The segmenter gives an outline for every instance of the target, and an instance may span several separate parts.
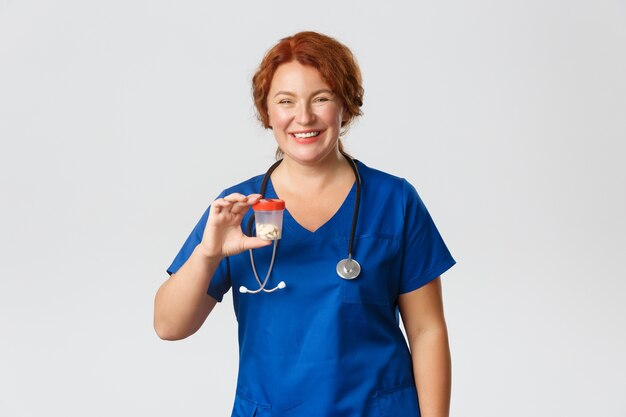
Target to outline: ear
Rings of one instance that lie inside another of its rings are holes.
[[[346,124],[350,121],[351,117],[346,107],[344,106],[343,105],[342,118],[342,126]]]
[[[345,108],[342,113],[342,121],[341,125],[342,127],[348,124],[352,118],[348,111]]]
[[[267,121],[266,126],[267,129],[273,130],[273,128],[271,124],[271,119],[269,111],[270,110],[266,111],[266,116],[265,120]]]

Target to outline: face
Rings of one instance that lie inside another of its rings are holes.
[[[272,81],[267,100],[269,118],[269,122],[279,146],[284,153],[285,157],[306,165],[314,164],[324,161],[327,157],[336,155],[338,151],[338,141],[344,113],[341,101],[332,91],[316,69],[310,66],[305,66],[295,61],[278,66]]]

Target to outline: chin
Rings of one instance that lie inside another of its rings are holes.
[[[297,161],[304,164],[314,164],[326,159],[330,155],[334,153],[331,151],[327,152],[313,151],[304,150],[300,149],[292,152],[285,153],[289,158]]]

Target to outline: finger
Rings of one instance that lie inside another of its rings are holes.
[[[246,201],[248,197],[242,194],[238,193],[233,193],[229,195],[224,197],[224,200],[234,203],[237,202],[244,202]]]
[[[214,200],[212,204],[213,205],[219,206],[223,207],[231,204],[231,203],[223,198],[219,198],[215,200]]]
[[[233,196],[233,200],[237,200],[233,205],[230,211],[234,214],[244,214],[248,210],[251,205],[255,204],[262,198],[262,194],[251,194],[247,196],[244,196],[240,194],[235,193],[230,195],[229,197]]]
[[[255,204],[260,200],[262,199],[262,195],[260,194],[250,194],[249,196],[248,194],[246,201],[240,203],[236,203],[236,207],[232,211],[238,213],[236,214],[241,214],[247,212],[248,209]]]
[[[232,205],[233,204],[221,198],[217,199],[211,203],[211,206],[215,213],[218,214],[229,211]]]
[[[244,237],[243,246],[244,246],[244,250],[252,249],[256,249],[271,245],[274,242],[270,240],[265,240],[255,237]]]
[[[264,197],[260,194],[251,194],[247,196],[247,200],[249,204],[254,204]]]
[[[245,202],[238,202],[233,204],[231,209],[231,213],[236,214],[244,214],[249,209],[250,205],[249,203]]]

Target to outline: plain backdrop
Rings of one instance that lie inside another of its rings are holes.
[[[442,279],[453,361],[452,417],[585,416],[622,417],[626,414],[625,252],[626,248],[626,3],[622,0],[581,0],[365,2],[361,1],[269,2],[0,0],[0,331],[0,416],[229,416],[237,373],[236,323],[229,293],[196,335],[179,342],[160,341],[152,327],[154,293],[166,278],[166,269],[204,209],[223,188],[263,172],[273,161],[274,139],[255,122],[249,82],[265,51],[280,39],[303,29],[327,33],[351,47],[362,68],[365,92],[364,115],[345,139],[347,150],[367,164],[406,178],[416,186],[458,263]]]

